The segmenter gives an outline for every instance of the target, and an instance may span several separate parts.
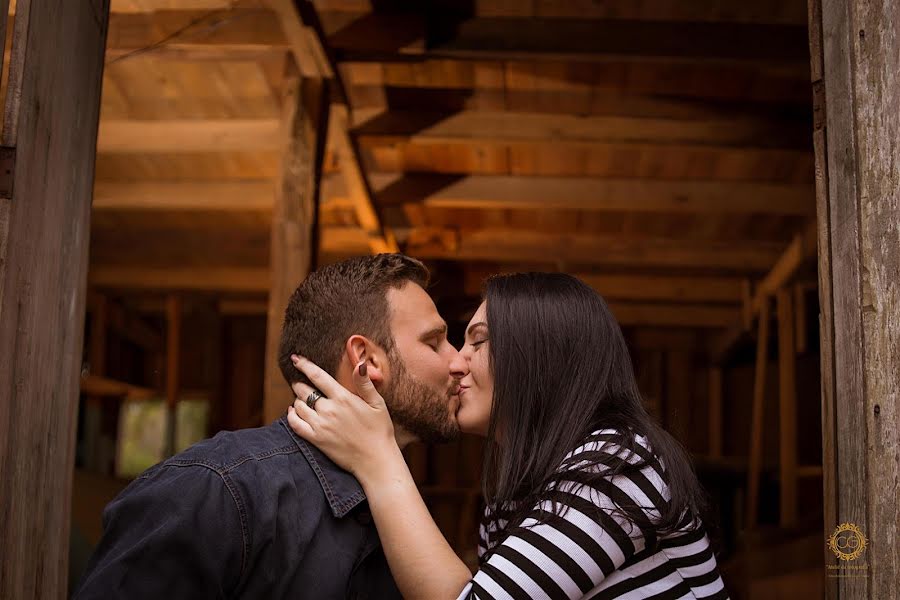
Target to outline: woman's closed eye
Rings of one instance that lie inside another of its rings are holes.
[[[471,346],[476,349],[489,340],[485,338],[483,339],[482,339],[471,342]]]

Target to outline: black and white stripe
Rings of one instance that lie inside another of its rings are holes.
[[[686,520],[684,529],[656,540],[649,524],[669,499],[664,466],[652,455],[645,438],[636,437],[640,445],[636,453],[629,456],[611,441],[614,430],[597,431],[563,460],[564,472],[591,464],[595,473],[602,473],[624,460],[634,463],[646,461],[646,466],[632,473],[607,477],[600,483],[586,484],[575,474],[557,482],[523,522],[508,531],[506,521],[493,518],[498,512],[487,509],[480,528],[479,557],[489,556],[459,598],[486,600],[588,599],[605,600],[614,598],[623,600],[700,598],[718,600],[728,598],[705,532]],[[647,521],[638,523],[627,520],[615,507],[624,504],[638,505],[647,516]],[[552,512],[554,503],[565,508],[560,514]]]

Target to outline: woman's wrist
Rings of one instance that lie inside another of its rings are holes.
[[[360,464],[359,468],[355,470],[354,474],[368,494],[369,487],[380,486],[392,483],[410,476],[405,460],[399,447],[394,444],[383,451],[374,452],[368,456],[368,460],[364,463]]]

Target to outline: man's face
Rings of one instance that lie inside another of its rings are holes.
[[[383,394],[394,421],[423,442],[447,441],[456,437],[459,431],[455,415],[459,405],[459,379],[467,373],[467,367],[456,349],[448,342],[446,324],[439,314],[430,296],[418,285],[408,282],[402,289],[389,289],[387,297],[391,318],[390,324],[395,346],[393,351],[388,355],[391,371],[389,380],[385,382]]]

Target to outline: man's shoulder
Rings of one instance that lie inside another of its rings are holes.
[[[291,457],[295,456],[302,462],[306,462],[301,456],[299,447],[291,435],[287,432],[283,423],[280,420],[263,427],[220,432],[213,437],[202,441],[161,463],[158,467],[183,467],[194,466],[203,467],[215,471],[224,476],[241,471],[242,466],[256,464],[271,458],[281,456]]]

